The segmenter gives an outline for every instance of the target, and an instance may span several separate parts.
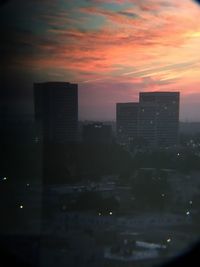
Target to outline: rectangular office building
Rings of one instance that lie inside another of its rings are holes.
[[[44,142],[51,143],[69,143],[77,141],[78,119],[78,85],[65,82],[46,82],[42,83],[35,83],[34,86],[35,115],[35,118],[40,130],[40,132]]]
[[[179,92],[147,92],[143,93],[140,93],[139,98],[139,102],[140,106],[139,111],[139,127],[138,132],[139,136],[144,138],[148,144],[163,147],[172,146],[178,144],[179,120],[179,100],[180,96]]]
[[[139,107],[139,103],[129,102],[131,103],[117,103],[116,108],[116,121],[117,139],[120,144],[122,144],[127,145],[134,141],[135,138],[137,138],[138,132],[138,117]]]

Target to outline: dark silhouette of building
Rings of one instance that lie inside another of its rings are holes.
[[[39,131],[40,132],[44,142],[51,143],[69,143],[77,141],[78,119],[78,85],[65,82],[47,82],[43,83],[35,83],[34,86],[35,110],[35,117]]]
[[[138,117],[139,107],[139,103],[133,103],[129,102],[131,103],[117,103],[116,108],[116,121],[117,135],[117,139],[120,144],[130,144],[138,135]]]
[[[147,92],[143,93],[140,93],[139,98],[139,124],[138,135],[143,138],[147,141],[149,145],[163,147],[171,146],[176,145],[178,141],[179,123],[179,99],[180,97],[179,92]]]
[[[117,103],[116,113],[117,123],[117,135],[119,143],[128,145],[129,144],[134,143],[135,140],[144,140],[144,143],[150,146],[155,146],[164,147],[173,146],[178,143],[179,121],[179,100],[180,96],[179,92],[147,92],[143,93],[140,93],[139,99],[139,103]]]
[[[156,107],[154,104],[150,103],[140,103],[139,112],[139,117],[138,132],[138,136],[140,136],[144,141],[145,139],[145,143],[149,145],[155,145],[156,143],[156,119],[155,115],[156,113]]]
[[[105,125],[102,123],[90,123],[92,124],[83,125],[82,132],[82,138],[84,143],[93,143],[110,144],[112,141],[112,132],[111,125]]]

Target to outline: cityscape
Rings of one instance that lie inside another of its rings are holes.
[[[200,14],[200,2],[193,0],[174,1],[144,0],[78,0],[74,1],[56,0],[38,1],[34,0],[0,1],[0,27],[2,39],[1,45],[0,110],[1,157],[0,172],[0,252],[0,266],[41,267],[126,267],[181,266],[185,264],[191,266],[191,260],[199,258],[200,218],[200,97],[199,84],[200,70],[199,66],[200,56],[199,42],[200,38],[200,25],[197,19]]]
[[[22,124],[5,118],[3,141],[6,147],[10,148],[5,156],[1,181],[3,191],[4,203],[8,202],[10,209],[2,223],[4,231],[15,236],[18,245],[24,251],[21,241],[16,238],[19,233],[23,235],[23,244],[29,247],[29,259],[23,251],[21,257],[26,262],[33,261],[41,266],[63,266],[67,263],[71,266],[133,266],[151,266],[166,261],[182,252],[190,244],[196,243],[199,232],[199,193],[200,133],[198,128],[188,133],[179,122],[179,112],[180,92],[141,92],[139,96],[139,102],[116,103],[116,123],[107,121],[78,121],[78,85],[67,82],[45,82],[33,84],[35,112],[34,119],[29,130],[30,119]],[[33,259],[35,251],[39,250],[41,257]],[[17,184],[9,179],[14,175],[18,177]],[[11,190],[13,198],[8,200],[8,194],[7,190]],[[25,236],[31,237],[31,243],[26,240]],[[14,254],[19,252],[16,248],[12,249]],[[40,247],[37,239],[40,235]],[[189,122],[186,128],[191,128]]]

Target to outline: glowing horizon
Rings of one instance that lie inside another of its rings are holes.
[[[115,118],[115,102],[132,102],[137,101],[139,91],[179,91],[181,95],[181,120],[200,120],[200,92],[199,88],[200,66],[200,24],[198,20],[200,13],[200,7],[194,1],[188,0],[179,1],[167,0],[146,0],[142,1],[136,0],[78,0],[74,1],[52,0],[46,0],[42,2],[30,0],[20,0],[21,6],[21,13],[10,18],[10,32],[15,31],[15,36],[17,52],[10,60],[9,68],[27,73],[33,77],[33,82],[42,81],[63,81],[79,83],[79,101],[80,119]],[[1,10],[6,14],[15,14],[18,4],[14,1],[4,6]]]

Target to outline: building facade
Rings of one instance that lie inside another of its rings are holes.
[[[179,102],[180,96],[179,92],[146,92],[144,93],[140,93],[139,98],[140,107],[139,110],[139,127],[138,132],[139,136],[145,139],[150,145],[162,147],[174,146],[178,143],[179,123]]]
[[[128,145],[134,142],[134,140],[139,141],[143,140],[145,144],[149,146],[164,147],[173,146],[178,143],[179,123],[179,106],[180,96],[179,92],[142,92],[139,96],[139,103],[117,103],[116,110],[117,132],[117,138],[119,143]]]
[[[130,144],[138,135],[138,123],[139,107],[139,103],[135,103],[131,102],[129,103],[117,103],[116,108],[116,122],[117,138],[118,142],[125,145]]]
[[[43,83],[34,83],[35,117],[39,130],[39,134],[44,142],[51,143],[69,143],[77,141],[78,119],[78,85],[65,82],[47,82]]]

